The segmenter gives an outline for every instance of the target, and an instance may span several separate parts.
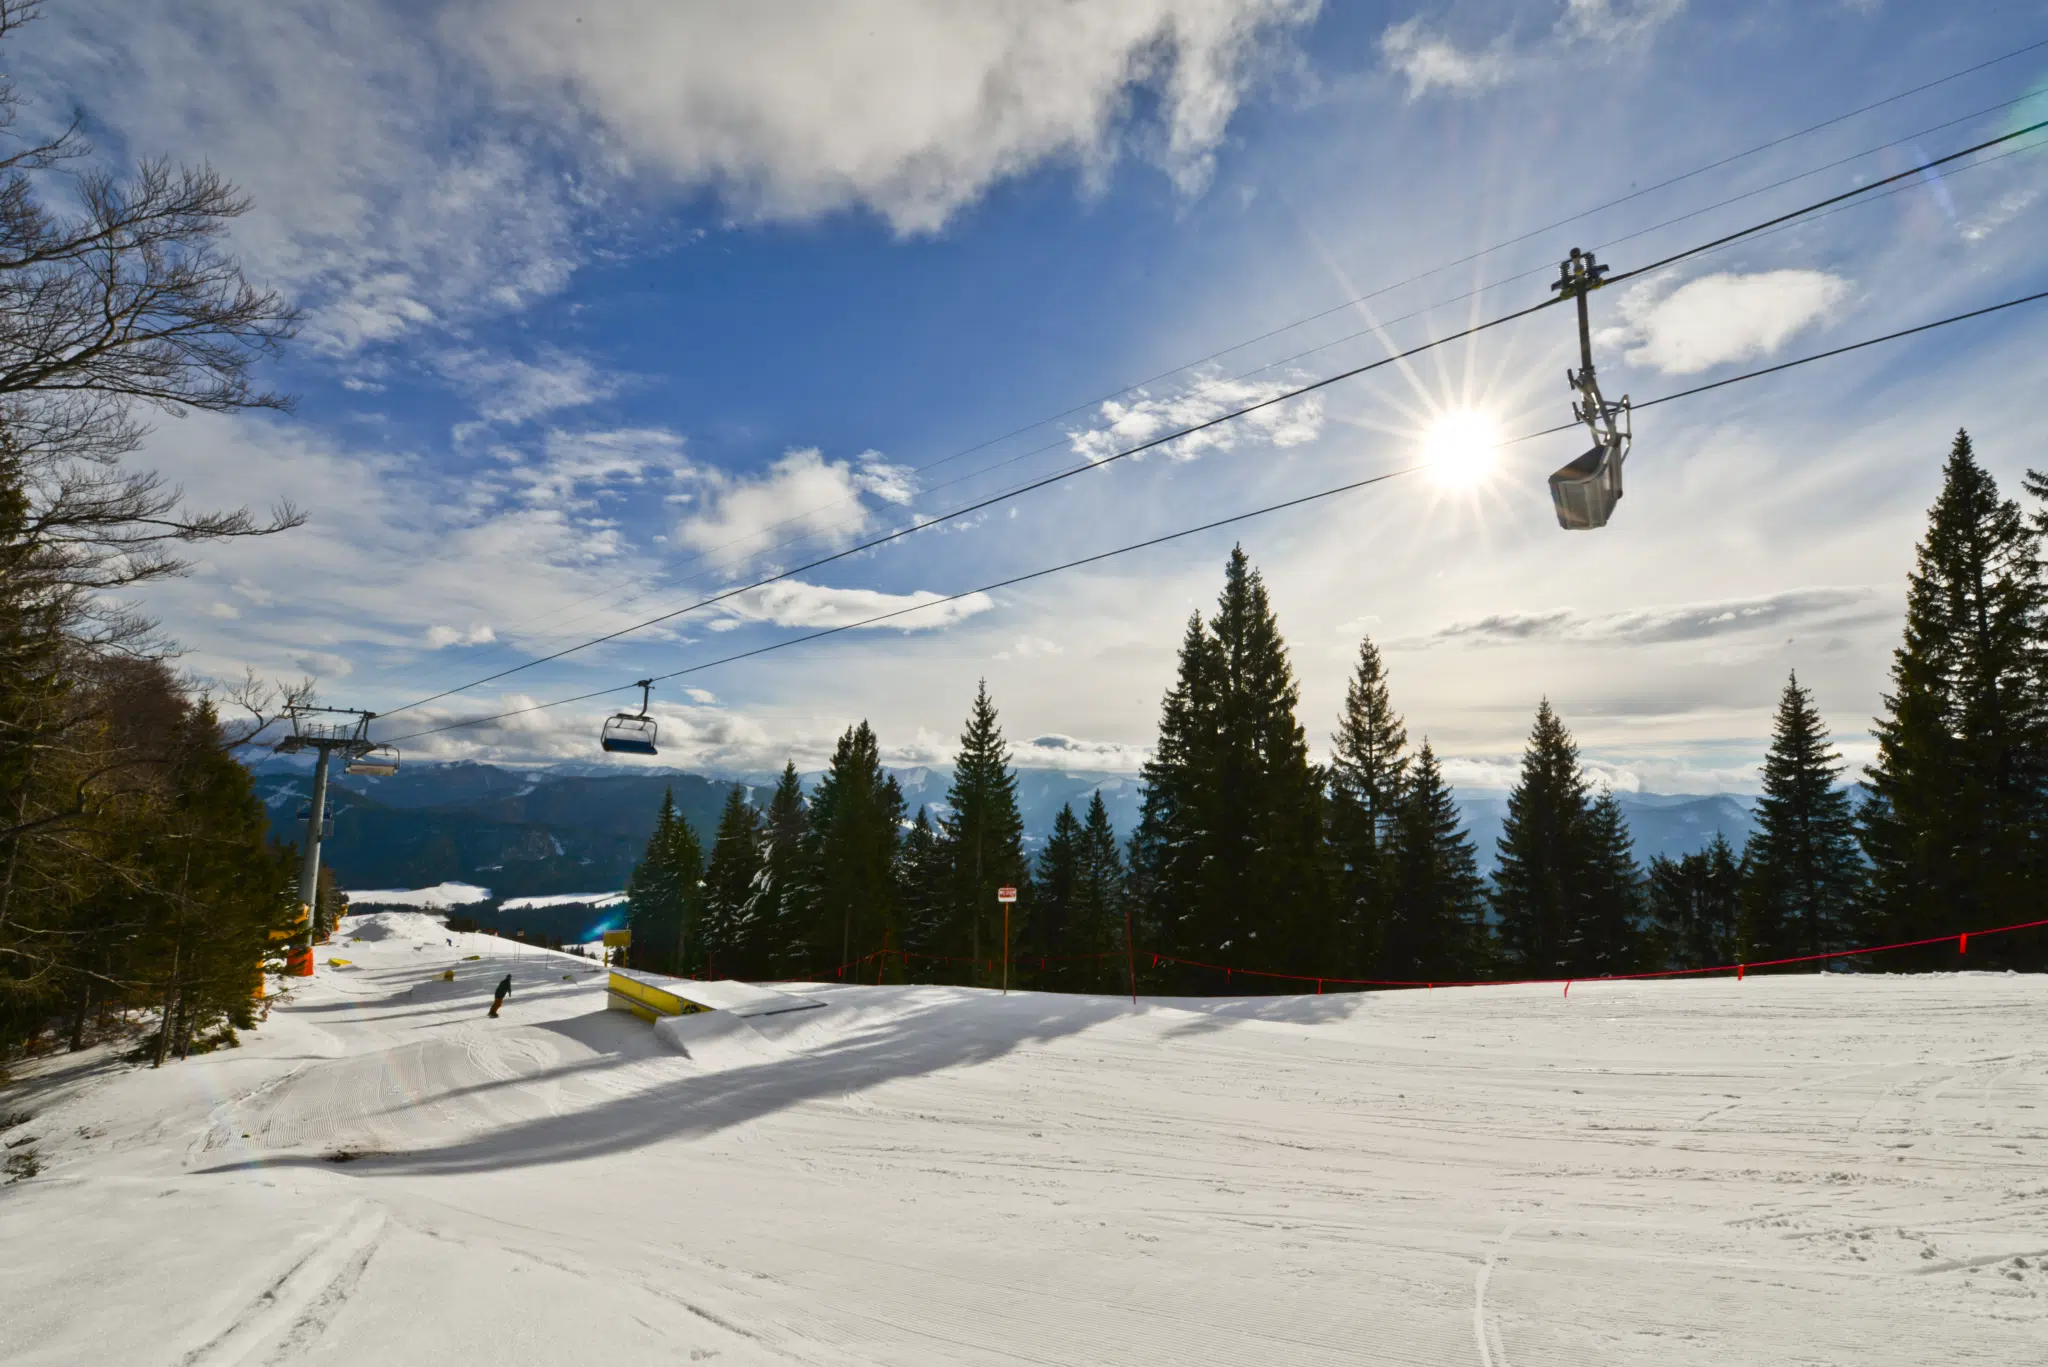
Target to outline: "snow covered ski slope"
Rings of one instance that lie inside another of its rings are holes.
[[[299,988],[241,1048],[152,1072],[106,1062],[25,1070],[0,1107],[34,1114],[4,1136],[32,1140],[42,1173],[0,1190],[0,1360],[11,1364],[538,1363],[1693,1364],[2044,1363],[2048,1345],[2048,980],[2015,976],[1813,977],[1496,989],[1148,1003],[946,989],[804,986],[825,1007],[698,1031],[673,1049],[642,1021],[604,1007],[603,977],[578,960],[445,932],[425,914],[364,917],[373,937],[332,951],[355,962]],[[485,1019],[491,987],[509,969],[516,983],[502,1020]]]

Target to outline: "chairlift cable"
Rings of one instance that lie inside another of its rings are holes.
[[[700,599],[693,603],[391,709],[385,716],[395,715],[624,636],[901,539],[936,524],[944,523],[1140,454],[1361,375],[1551,308],[1568,296],[1558,295],[1355,367],[1343,370],[1123,449],[1090,464],[1073,467],[910,524],[786,570]],[[1607,287],[1711,251],[1920,175],[1941,166],[2048,128],[2048,120],[2042,120],[1755,224],[1633,269],[1606,277]]]
[[[1427,465],[1412,465],[1173,532],[863,619],[816,631],[659,675],[645,682],[663,682],[861,628],[877,625],[909,614],[1096,563],[1205,532],[1384,483],[1426,469]],[[1671,393],[1633,405],[1637,409],[1654,407],[1895,340],[2031,303],[2048,299],[2048,289],[1868,339]],[[425,729],[394,738],[393,744],[607,696],[644,685],[636,682]],[[1498,444],[1505,447],[1580,427],[1576,422],[1513,437]]]
[[[1237,351],[1541,235],[1864,114],[2047,46],[2048,39],[2042,39],[1719,159],[1452,260],[1431,267],[1159,373],[913,468],[918,475]],[[1958,117],[1768,185],[1730,197],[1594,247],[1598,251],[1905,142],[2038,96],[2032,93]],[[1389,327],[1442,307],[1548,270],[1547,265],[1518,273],[1384,322]],[[930,493],[1065,445],[1065,440],[1048,443],[921,491]],[[1359,331],[1227,378],[1235,383],[1365,335]],[[610,591],[591,595],[525,620],[534,621],[609,596]],[[835,505],[825,503],[764,528],[769,532]],[[700,555],[698,559],[741,543],[744,537],[733,539]],[[808,538],[806,532],[767,549],[780,550]]]
[[[1627,280],[1661,270],[1686,259],[1709,252],[1879,189],[1923,175],[1932,170],[1993,147],[2048,128],[2048,120],[2040,120],[2024,127],[1989,139],[1825,199],[1643,265],[1607,277],[1602,285],[1610,287]]]

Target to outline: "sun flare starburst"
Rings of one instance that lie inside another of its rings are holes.
[[[1424,457],[1438,481],[1453,487],[1470,488],[1484,478],[1493,467],[1500,441],[1498,424],[1491,416],[1477,410],[1459,409],[1439,414],[1429,423],[1424,433],[1422,446]]]

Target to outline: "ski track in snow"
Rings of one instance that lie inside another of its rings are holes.
[[[2048,978],[1982,974],[1617,984],[1284,998],[1127,1001],[929,988],[804,986],[827,1006],[689,1036],[687,1057],[604,1003],[603,979],[587,961],[446,931],[415,912],[361,917],[374,934],[334,952],[355,962],[297,987],[242,1047],[152,1072],[89,1053],[24,1067],[0,1110],[34,1115],[8,1136],[34,1142],[42,1174],[0,1189],[0,1362],[225,1367],[314,1362],[928,1364],[1618,1364],[2040,1362],[2048,1333]],[[502,1020],[485,1019],[492,984],[509,969],[516,983]]]

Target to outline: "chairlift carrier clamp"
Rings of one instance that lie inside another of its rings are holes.
[[[1588,452],[1554,472],[1548,480],[1559,525],[1569,531],[1604,528],[1622,494],[1622,468],[1632,441],[1629,399],[1625,394],[1619,402],[1607,402],[1599,389],[1592,353],[1587,295],[1601,286],[1609,268],[1596,262],[1593,254],[1574,248],[1560,267],[1560,277],[1552,286],[1561,296],[1576,299],[1581,366],[1576,372],[1567,369],[1567,383],[1577,396],[1573,406],[1575,419],[1586,423],[1595,444]]]

